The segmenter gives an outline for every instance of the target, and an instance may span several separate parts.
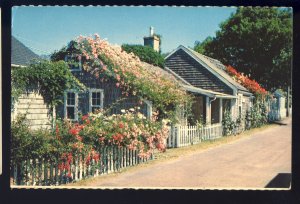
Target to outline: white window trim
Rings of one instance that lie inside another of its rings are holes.
[[[102,89],[97,89],[91,88],[93,89],[89,89],[89,112],[92,112],[92,108],[95,107],[100,108],[98,109],[103,109],[103,104],[104,94],[104,90]],[[93,105],[92,102],[92,93],[96,93],[94,92],[99,93],[100,93],[100,105]]]
[[[70,68],[70,71],[73,72],[82,71],[82,63],[80,58],[78,62],[79,68],[75,69]],[[65,62],[68,62],[68,58],[71,57],[72,58],[73,57],[77,57],[74,55],[66,55],[65,58]]]
[[[64,93],[64,118],[69,120],[72,121],[78,121],[78,91],[70,89],[71,90],[66,90]],[[75,93],[75,105],[67,105],[67,93]],[[74,119],[68,119],[67,116],[67,107],[74,107]]]

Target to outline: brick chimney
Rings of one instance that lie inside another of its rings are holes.
[[[159,37],[157,37],[154,33],[154,27],[151,26],[150,28],[150,32],[148,37],[144,37],[144,46],[148,46],[152,47],[155,51],[159,52],[160,50],[160,41]]]

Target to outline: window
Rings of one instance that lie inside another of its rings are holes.
[[[68,62],[69,66],[71,71],[79,71],[83,70],[81,68],[81,60],[80,56],[72,55],[66,55],[65,58],[65,62]]]
[[[102,109],[103,107],[103,96],[104,98],[103,90],[101,89],[90,89],[89,94],[89,112],[94,112],[95,110]]]
[[[78,93],[74,91],[70,90],[69,90],[65,92],[64,103],[64,117],[68,119],[76,121],[77,119],[78,121]]]

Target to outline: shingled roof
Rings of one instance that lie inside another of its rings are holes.
[[[146,63],[147,62],[142,62],[143,67],[151,71],[152,72],[157,72],[162,76],[170,80],[175,81],[178,83],[181,88],[187,91],[191,92],[205,95],[210,97],[225,98],[236,98],[232,96],[227,94],[226,94],[203,89],[196,87],[193,86],[171,70],[165,67],[163,70],[162,68]]]
[[[200,67],[205,67],[207,71],[208,71],[227,84],[243,93],[251,95],[251,93],[243,86],[237,82],[230,76],[228,74],[225,70],[226,70],[226,67],[219,61],[201,54],[189,48],[183,47],[185,46],[180,45],[180,46],[169,54],[165,59],[168,60],[175,53],[183,52],[195,60],[196,61],[192,63],[196,63],[200,65],[202,66]],[[172,66],[173,69],[180,67],[180,74],[191,82],[193,86],[198,87],[204,86],[203,85],[204,81],[207,85],[207,82],[202,80],[202,79],[197,71],[198,67],[190,67],[192,66],[196,66],[196,64],[189,66],[184,68],[183,66],[187,66],[183,62],[179,61],[181,62],[173,61],[176,59],[171,59],[170,64],[166,63],[166,66]],[[225,90],[221,92],[229,92]],[[176,66],[175,68],[173,67]]]
[[[11,42],[11,62],[12,66],[25,66],[29,65],[32,60],[35,59],[39,59],[40,57],[32,51],[22,43],[13,36],[12,35]]]
[[[229,82],[233,85],[237,87],[237,89],[244,91],[248,91],[246,88],[237,82],[230,76],[226,73],[226,69],[225,65],[224,65],[219,61],[215,59],[208,57],[197,52],[189,48],[187,48],[191,53],[208,65],[208,66],[219,74]]]

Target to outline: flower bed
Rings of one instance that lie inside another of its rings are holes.
[[[74,158],[80,156],[84,156],[84,161],[87,166],[92,161],[97,163],[101,155],[98,149],[109,146],[113,146],[121,148],[125,148],[137,152],[137,156],[142,159],[149,159],[153,153],[154,148],[160,151],[165,151],[166,147],[166,141],[168,134],[167,120],[157,121],[157,115],[155,112],[151,120],[146,119],[137,109],[122,110],[123,114],[112,115],[108,115],[104,112],[100,111],[96,114],[89,114],[81,117],[80,121],[75,123],[65,120],[58,120],[54,131],[46,130],[30,131],[25,117],[23,116],[12,122],[12,147],[11,152],[12,164],[19,164],[23,161],[39,158],[59,163],[58,167],[60,171],[66,171],[68,176],[71,176],[71,164]]]

